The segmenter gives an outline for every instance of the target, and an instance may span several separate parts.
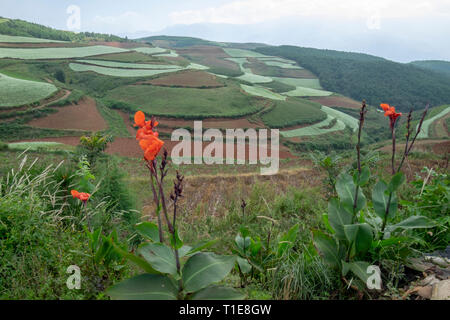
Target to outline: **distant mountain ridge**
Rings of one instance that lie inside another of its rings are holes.
[[[413,64],[404,64],[365,54],[289,46],[271,47],[258,48],[254,51],[268,55],[274,55],[293,60],[319,77],[322,87],[327,90],[339,93],[357,100],[365,99],[369,104],[378,105],[383,102],[392,104],[402,111],[421,109],[429,103],[433,106],[450,103],[450,78],[433,70],[426,70]]]
[[[411,62],[411,64],[418,67],[423,69],[430,70],[449,76],[450,76],[450,61],[436,60],[424,60],[422,61],[415,61]]]

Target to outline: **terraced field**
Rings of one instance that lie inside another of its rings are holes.
[[[110,76],[119,77],[146,77],[183,70],[179,68],[172,67],[168,69],[153,69],[149,70],[139,69],[124,69],[105,67],[75,63],[70,63],[69,66],[73,71],[80,72],[85,72],[90,71],[95,72],[99,74]]]
[[[122,52],[126,52],[128,50],[107,46],[87,46],[85,47],[61,48],[0,48],[0,58],[9,58],[29,60],[30,59],[38,60],[39,59],[61,59],[78,58],[99,55],[105,54]]]
[[[19,79],[7,76],[0,73],[0,107],[11,107],[24,105],[36,102],[46,98],[58,90],[53,84]]]
[[[322,88],[318,79],[311,79],[293,78],[273,77],[271,77],[275,80],[295,87],[301,87],[314,89],[321,90]]]
[[[12,36],[0,34],[0,43],[64,43],[64,41],[61,41],[53,40],[36,38],[28,37]]]
[[[230,57],[237,58],[265,58],[268,57],[264,55],[253,51],[241,49],[229,48],[223,48],[223,49],[227,55],[228,54]]]
[[[116,68],[135,69],[179,69],[180,67],[175,65],[161,64],[154,64],[134,63],[130,63],[110,61],[96,60],[76,60],[77,62],[87,64],[100,66]]]
[[[326,114],[320,110],[321,106],[318,104],[304,99],[294,98],[289,98],[285,101],[277,101],[274,108],[262,115],[261,118],[265,125],[271,128],[283,128],[297,125],[310,124],[326,119]]]
[[[440,119],[450,113],[450,106],[443,106],[442,108],[443,110],[436,114],[430,117],[428,116],[424,122],[423,121],[422,129],[418,136],[416,137],[419,139],[423,139],[430,138],[432,134],[431,131],[434,122]]]
[[[157,47],[142,47],[133,49],[135,51],[146,54],[152,55],[156,54],[167,53],[168,51],[169,50]]]
[[[262,107],[257,98],[242,94],[236,84],[227,83],[227,87],[212,89],[174,88],[143,85],[123,86],[108,92],[106,99],[123,103],[133,110],[140,109],[149,114],[190,119],[201,119],[211,117],[237,117],[253,113],[259,111]]]
[[[274,100],[282,100],[282,101],[286,100],[286,97],[277,93],[275,93],[266,88],[257,86],[250,86],[242,84],[241,83],[241,88],[247,93],[251,95],[262,97]]]
[[[319,90],[305,87],[296,87],[296,89],[285,93],[284,94],[291,97],[316,97],[329,96],[333,94],[333,92],[323,90]]]
[[[336,123],[330,128],[326,128],[331,124],[335,118],[328,115],[326,119],[319,123],[307,127],[286,131],[281,131],[280,133],[282,136],[287,138],[296,137],[313,136],[320,135],[337,131],[345,130],[345,124],[341,121],[336,119]]]
[[[322,105],[321,110],[322,111],[327,114],[327,118],[319,123],[310,126],[279,132],[283,136],[289,138],[295,137],[312,136],[324,134],[336,131],[340,131],[348,127],[355,131],[358,129],[358,120],[344,113],[334,109]]]

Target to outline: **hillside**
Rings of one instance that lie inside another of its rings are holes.
[[[431,70],[445,75],[450,76],[450,62],[448,61],[434,60],[427,60],[423,61],[415,61],[411,62],[411,64],[420,68],[427,70]]]
[[[440,105],[450,101],[450,78],[441,75],[429,70],[425,70],[412,65],[397,63],[385,59],[364,54],[342,52],[330,50],[324,50],[291,46],[280,46],[278,47],[265,47],[254,49],[260,53],[279,56],[296,61],[300,65],[317,75],[323,88],[327,90],[339,93],[357,100],[365,99],[369,104],[378,105],[383,102],[387,101],[402,111],[421,109],[428,103],[432,105]]]
[[[38,24],[16,19],[8,19],[0,17],[0,34],[14,36],[30,37],[53,40],[64,41],[117,41],[121,42],[126,40],[117,36],[97,33],[89,32],[74,33],[74,32],[58,30]]]

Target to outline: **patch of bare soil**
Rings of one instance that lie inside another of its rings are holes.
[[[151,80],[137,83],[138,84],[149,84],[158,86],[173,87],[200,88],[217,88],[222,87],[225,85],[216,79],[218,78],[214,75],[203,71],[186,71],[172,74]]]
[[[35,127],[41,128],[58,129],[62,130],[67,129],[73,130],[94,131],[99,131],[107,128],[107,124],[97,109],[95,100],[91,98],[84,98],[76,105],[72,105],[58,108],[58,112],[45,117],[32,120],[29,124]]]

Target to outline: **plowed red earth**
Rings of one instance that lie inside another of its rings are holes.
[[[158,86],[178,87],[197,88],[215,88],[222,87],[225,85],[218,81],[216,76],[202,71],[189,71],[168,75],[152,80],[139,83],[140,84],[150,84]]]
[[[143,153],[135,139],[136,138],[122,138],[116,137],[113,143],[110,144],[106,151],[109,154],[115,154],[126,157],[137,158],[143,157]],[[16,141],[19,142],[31,142],[36,141],[57,142],[69,145],[76,146],[79,144],[80,137],[55,137],[53,138],[42,138],[34,140],[28,140]],[[281,145],[280,148],[279,155],[280,159],[294,158],[287,148]],[[164,146],[167,150],[170,157],[173,147],[180,142],[173,142],[166,139]],[[248,155],[249,147],[247,143],[246,146],[245,159],[248,160]],[[203,142],[202,150],[211,143],[208,142]],[[234,147],[234,156],[237,160],[237,155],[236,144]],[[226,157],[226,144],[224,144],[223,156]],[[192,157],[194,154],[194,146],[192,142],[191,147]],[[271,155],[270,147],[270,143],[269,141],[267,154]],[[184,156],[182,153],[180,156]],[[240,159],[244,159],[242,156]]]
[[[58,108],[58,112],[45,117],[32,120],[29,125],[40,128],[58,129],[62,130],[66,129],[75,130],[94,131],[98,131],[106,129],[107,125],[105,121],[97,110],[95,100],[91,98],[84,98],[76,105],[72,105]]]

